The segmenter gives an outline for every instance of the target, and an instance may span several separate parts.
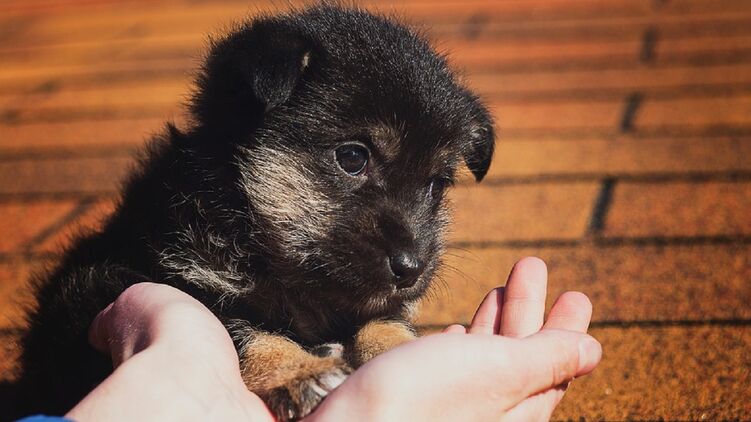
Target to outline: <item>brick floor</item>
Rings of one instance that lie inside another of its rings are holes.
[[[751,3],[745,0],[619,0],[437,1],[371,0],[368,7],[400,15],[420,26],[491,105],[500,134],[496,157],[485,183],[476,185],[465,176],[451,194],[456,212],[445,269],[420,314],[420,328],[429,333],[451,322],[467,322],[484,292],[502,283],[513,262],[526,255],[538,255],[549,263],[551,297],[567,290],[583,290],[594,302],[593,334],[603,342],[605,360],[593,375],[576,381],[554,417],[562,420],[685,419],[747,419],[751,413],[751,362],[748,351],[751,346],[751,136]],[[133,153],[169,119],[183,125],[187,86],[205,46],[206,36],[249,14],[287,7],[274,0],[197,2],[184,1],[31,0],[0,2],[0,366],[0,378],[12,377],[15,338],[30,297],[29,280],[53,262],[75,233],[95,229],[114,206],[119,184],[133,162]]]
[[[751,246],[744,244],[707,245],[701,244],[646,245],[624,244],[602,245],[585,242],[581,244],[530,247],[498,246],[481,248],[474,247],[449,250],[445,269],[430,298],[422,306],[421,323],[430,326],[446,325],[455,322],[468,323],[476,306],[490,289],[503,284],[513,263],[524,256],[534,255],[544,257],[549,267],[549,297],[552,298],[567,290],[577,290],[586,293],[594,304],[593,320],[598,323],[653,321],[675,321],[740,320],[751,319],[751,289],[747,286],[751,275]]]

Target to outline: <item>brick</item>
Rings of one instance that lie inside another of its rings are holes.
[[[18,359],[19,351],[17,343],[17,336],[15,332],[6,332],[0,331],[0,386],[5,381],[12,381],[16,379],[17,375],[17,371],[16,360]]]
[[[489,290],[505,283],[508,274],[514,263],[524,256],[538,256],[545,260],[549,268],[548,307],[561,292],[571,290],[582,291],[590,297],[594,306],[593,320],[600,322],[625,321],[690,321],[751,319],[751,291],[748,287],[748,281],[751,277],[751,245],[710,245],[639,246],[627,245],[600,247],[585,244],[580,246],[545,246],[521,248],[496,247],[486,248],[451,249],[445,258],[446,264],[432,294],[423,304],[420,314],[420,324],[432,326],[444,326],[454,322],[468,323],[481,300]]]
[[[567,63],[573,61],[586,61],[596,59],[618,59],[630,61],[635,64],[638,59],[641,46],[641,41],[637,34],[633,34],[633,39],[620,41],[598,40],[579,40],[560,42],[553,40],[528,41],[509,43],[499,43],[495,41],[441,41],[437,43],[437,48],[441,51],[447,52],[449,56],[449,61],[463,67],[488,67],[512,64],[519,65],[527,64],[534,65]]]
[[[576,239],[584,234],[592,205],[600,184],[592,182],[573,183],[497,186],[479,184],[475,186],[459,185],[452,190],[450,197],[455,207],[455,221],[451,238],[452,242],[493,242],[515,240],[560,239]]]
[[[606,219],[604,234],[608,236],[622,237],[663,236],[718,236],[751,235],[751,182],[718,182],[700,183],[681,182],[661,183],[618,183],[615,187],[610,211]]]
[[[23,261],[19,259],[0,263],[0,332],[20,328],[25,326],[24,315],[25,317],[27,307],[32,306],[33,302],[32,290],[29,282],[32,274],[42,269],[42,264],[38,262]]]
[[[555,20],[518,20],[501,22],[497,21],[471,21],[436,24],[427,24],[425,30],[437,41],[454,38],[480,40],[495,40],[500,43],[517,42],[521,40],[544,39],[567,40],[582,39],[621,40],[637,34],[642,34],[651,28],[659,27],[659,40],[691,37],[722,36],[735,36],[748,34],[747,23],[750,18],[748,11],[729,12],[719,11],[703,11],[695,14],[630,16],[622,17],[610,17],[606,19],[579,19],[575,18]]]
[[[48,253],[54,253],[58,254],[64,251],[75,237],[80,234],[101,229],[108,216],[113,212],[116,205],[116,200],[112,198],[106,198],[98,201],[92,204],[79,216],[73,221],[65,227],[59,230],[33,248],[33,252]]]
[[[87,6],[86,10],[87,16],[74,12],[74,8],[49,16],[37,16],[33,22],[26,24],[24,30],[16,32],[13,47],[27,47],[52,44],[102,44],[125,39],[152,39],[180,35],[197,35],[204,36],[209,33],[220,33],[223,25],[239,20],[249,14],[253,15],[285,7],[279,4],[272,5],[268,2],[254,1],[250,9],[247,4],[224,2],[220,4],[197,3],[188,8],[177,5],[168,5],[159,2],[112,5],[102,8]],[[96,39],[92,39],[91,33],[97,34]]]
[[[205,34],[194,34],[165,36],[146,40],[137,38],[133,39],[114,40],[105,44],[74,43],[58,45],[50,47],[23,48],[0,51],[0,58],[3,62],[13,66],[24,65],[28,68],[43,67],[52,67],[71,63],[84,64],[103,62],[140,61],[169,58],[174,59],[199,57],[204,49]]]
[[[143,118],[145,119],[111,120],[53,123],[41,123],[26,125],[0,126],[0,153],[9,154],[40,150],[53,150],[63,152],[76,152],[83,148],[122,148],[131,149],[143,145],[151,135],[161,132],[165,125],[166,119],[160,118]]]
[[[684,98],[672,100],[646,100],[641,108],[637,113],[635,124],[635,129],[647,131],[673,128],[678,126],[695,130],[702,129],[712,129],[726,127],[746,127],[751,126],[751,96],[746,95],[706,98]]]
[[[732,327],[707,325],[698,327],[612,328],[597,328],[590,331],[603,344],[603,361],[591,375],[574,381],[562,403],[553,415],[554,420],[702,420],[731,420],[746,419],[751,412],[751,402],[748,387],[751,383],[751,326]]]
[[[0,253],[18,252],[37,236],[73,211],[77,205],[76,201],[72,200],[62,201],[43,201],[28,203],[0,203],[0,232],[2,236],[0,240]]]
[[[747,54],[751,44],[751,37],[747,34],[742,34],[737,36],[727,37],[708,36],[706,37],[693,37],[680,39],[666,40],[657,43],[655,48],[656,63],[667,62],[683,57],[706,57],[706,56],[719,53],[723,55],[730,56],[741,54]]]
[[[516,102],[492,98],[488,102],[489,109],[493,112],[500,132],[510,136],[519,136],[526,134],[569,132],[573,130],[588,133],[615,133],[620,122],[623,105],[623,101],[555,101],[543,100]]]
[[[128,156],[112,156],[105,158],[84,158],[62,159],[24,160],[0,162],[0,194],[59,193],[71,192],[76,193],[93,193],[112,192],[118,189],[120,184],[134,160]]]
[[[105,61],[94,63],[67,63],[63,65],[31,68],[23,64],[5,65],[0,69],[0,93],[12,94],[45,91],[59,87],[83,87],[95,85],[109,85],[116,81],[124,79],[132,81],[138,79],[138,75],[156,75],[162,78],[184,78],[185,74],[195,68],[196,64],[195,58],[165,59],[145,61],[123,61],[113,62]]]
[[[692,67],[667,67],[560,71],[491,73],[489,72],[470,74],[467,82],[482,94],[498,96],[499,98],[549,95],[600,95],[604,94],[625,96],[635,90],[643,93],[677,91],[688,86],[701,86],[703,90],[710,88],[714,85],[747,84],[751,82],[751,65],[747,64]]]
[[[79,121],[113,120],[118,119],[128,120],[161,117],[168,119],[180,113],[180,109],[173,104],[141,104],[133,106],[122,105],[118,106],[99,107],[95,106],[62,108],[55,107],[21,108],[13,110],[4,116],[6,121],[17,124],[52,123],[56,122]]]
[[[156,82],[137,84],[128,84],[124,86],[116,84],[96,89],[80,90],[60,90],[48,92],[18,94],[0,97],[0,113],[6,113],[10,110],[25,109],[52,108],[130,106],[137,106],[143,104],[162,104],[173,106],[188,98],[190,88],[186,80],[178,80],[171,83],[160,83]]]
[[[598,174],[605,175],[636,175],[670,173],[708,173],[742,171],[751,171],[751,141],[739,138],[646,138],[638,139],[625,136],[616,138],[560,139],[554,137],[549,139],[505,138],[501,129],[495,156],[487,178],[545,175]]]

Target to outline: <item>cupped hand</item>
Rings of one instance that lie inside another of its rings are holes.
[[[591,318],[591,303],[582,293],[566,292],[557,299],[546,321],[544,317],[547,276],[545,264],[537,258],[526,258],[516,264],[505,287],[492,290],[482,302],[468,328],[458,325],[449,326],[443,333],[424,337],[378,356],[358,370],[325,401],[311,419],[322,416],[332,420],[437,420],[456,421],[519,420],[548,420],[561,398],[568,382],[593,370],[602,357],[600,344],[585,333]]]
[[[586,297],[578,293],[567,293],[558,298],[547,319],[543,321],[547,269],[539,259],[525,259],[515,265],[506,287],[491,291],[482,302],[469,328],[453,325],[442,334],[428,336],[396,348],[376,358],[358,370],[325,400],[309,419],[336,420],[543,420],[548,418],[561,398],[565,384],[573,378],[590,372],[600,360],[600,344],[585,334],[591,314],[591,305]],[[238,420],[269,421],[273,419],[261,400],[246,389],[239,372],[238,358],[228,333],[212,313],[189,295],[163,284],[141,283],[131,287],[97,317],[90,329],[90,341],[94,347],[111,356],[116,370],[66,416],[76,420]]]
[[[260,398],[248,391],[241,378],[237,353],[228,333],[217,318],[199,302],[182,291],[163,284],[139,283],[128,288],[109,306],[98,315],[90,327],[89,341],[97,349],[111,356],[115,371],[65,416],[76,421],[98,420],[121,421],[140,420],[179,421],[194,420],[236,420],[273,421],[272,416]]]
[[[566,292],[557,298],[550,311],[547,320],[544,321],[547,283],[547,269],[545,263],[537,258],[531,257],[520,260],[513,268],[505,287],[495,289],[488,293],[478,309],[468,330],[471,333],[490,334],[522,339],[543,330],[567,330],[586,333],[592,316],[592,304],[585,294],[577,292]],[[508,412],[507,419],[512,420],[548,420],[563,397],[566,388],[566,384],[540,392],[524,400]],[[448,331],[464,329],[453,326]]]

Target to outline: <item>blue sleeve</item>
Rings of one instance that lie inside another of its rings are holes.
[[[22,419],[15,421],[18,422],[74,422],[68,419],[61,417],[53,416],[35,415],[33,416],[29,416]]]

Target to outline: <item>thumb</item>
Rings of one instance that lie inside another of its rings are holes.
[[[602,354],[602,349],[600,343],[592,337],[586,334],[571,331],[547,329],[518,341],[516,345],[508,350],[512,362],[521,363],[513,367],[511,371],[518,371],[511,379],[518,380],[518,395],[517,399],[521,400],[538,393],[560,385],[571,380],[576,377],[588,374],[599,364]]]
[[[102,353],[109,353],[109,339],[110,339],[108,326],[111,310],[114,303],[110,303],[107,307],[98,314],[90,325],[88,335],[89,343],[98,351]]]

